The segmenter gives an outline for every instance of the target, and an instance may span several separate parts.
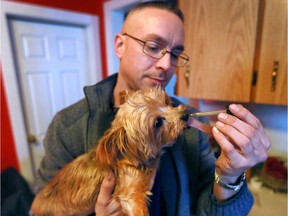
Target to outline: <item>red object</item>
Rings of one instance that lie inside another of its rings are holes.
[[[1,172],[8,168],[8,167],[12,167],[19,171],[19,164],[15,148],[15,144],[11,125],[10,117],[8,109],[6,95],[4,85],[2,78],[2,65],[0,65],[1,75]]]
[[[274,157],[269,157],[266,162],[264,168],[265,173],[270,175],[277,179],[280,179],[287,180],[287,167],[285,167],[283,162],[278,158]]]

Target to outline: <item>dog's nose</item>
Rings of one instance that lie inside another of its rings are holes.
[[[189,119],[189,112],[187,111],[185,111],[181,117],[180,119],[187,122]]]

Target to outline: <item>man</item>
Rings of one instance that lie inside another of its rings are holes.
[[[48,130],[44,141],[46,153],[39,170],[39,188],[49,181],[60,168],[95,145],[100,138],[109,127],[114,118],[114,108],[119,105],[119,92],[128,89],[144,89],[159,85],[165,88],[177,67],[182,66],[187,62],[188,56],[184,54],[184,38],[183,15],[179,10],[164,3],[148,2],[140,5],[132,10],[128,15],[124,23],[121,33],[116,36],[114,45],[116,54],[120,61],[119,73],[111,76],[94,86],[85,87],[86,98],[58,113],[53,120]],[[243,173],[249,168],[260,162],[266,160],[270,143],[258,119],[242,106],[233,104],[229,107],[234,116],[220,113],[212,134],[221,147],[221,153],[217,161],[208,143],[208,136],[192,128],[185,130],[183,137],[179,138],[173,147],[168,148],[162,158],[159,170],[156,177],[150,209],[151,215],[247,215],[253,205],[253,197],[248,189]],[[103,182],[99,196],[95,206],[96,215],[122,215],[120,204],[111,199],[115,183],[115,179],[112,173]],[[177,101],[173,100],[176,106]]]

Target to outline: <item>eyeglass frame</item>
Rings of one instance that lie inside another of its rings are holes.
[[[161,44],[151,40],[144,41],[131,35],[127,33],[123,33],[122,35],[127,36],[141,43],[143,43],[142,52],[148,56],[155,59],[159,59],[163,58],[166,53],[168,53],[172,56],[177,57],[177,64],[180,57],[184,63],[180,65],[174,64],[171,61],[171,65],[175,66],[176,67],[181,67],[185,66],[186,63],[190,60],[188,55],[184,53],[176,54],[172,51],[168,51],[166,47],[161,45]],[[160,57],[156,57],[146,52],[145,51],[145,47],[147,42],[152,42],[160,46],[160,48],[163,48],[159,54],[161,53],[163,55]]]

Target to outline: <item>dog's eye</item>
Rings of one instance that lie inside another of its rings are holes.
[[[163,124],[163,120],[165,120],[161,117],[159,117],[155,120],[154,124],[154,128],[156,129],[160,128]]]

